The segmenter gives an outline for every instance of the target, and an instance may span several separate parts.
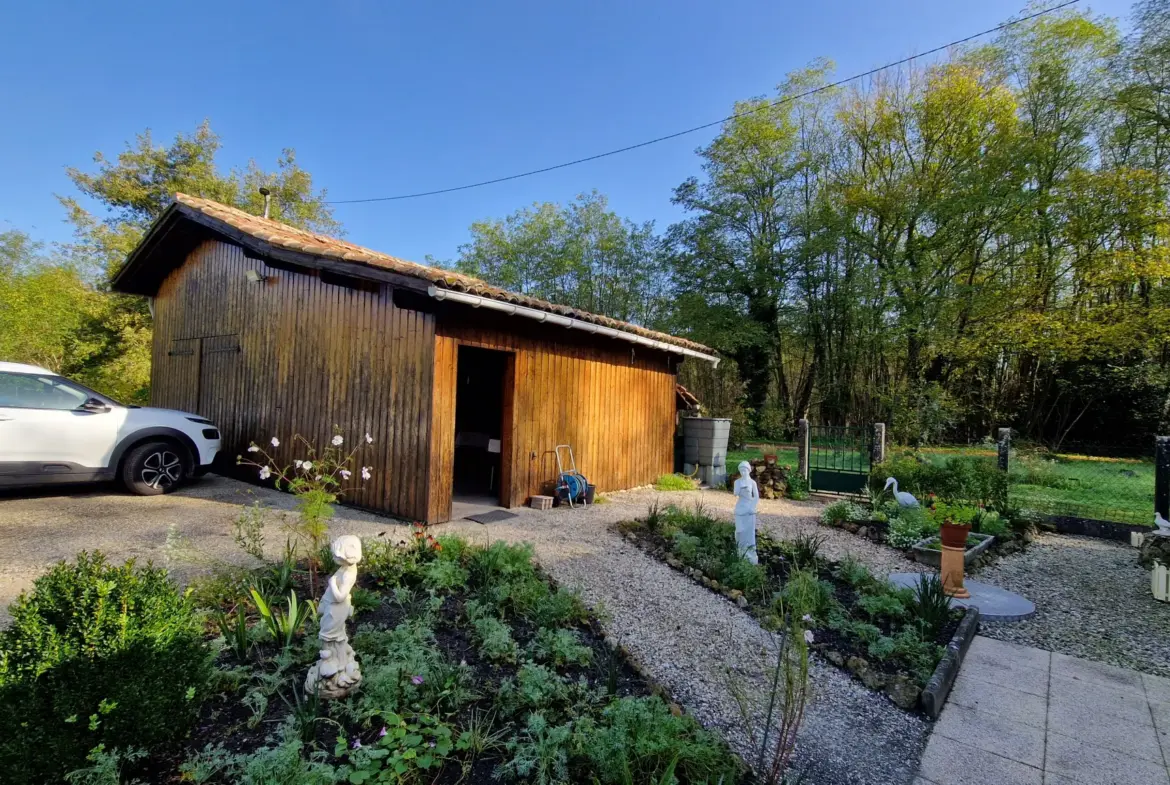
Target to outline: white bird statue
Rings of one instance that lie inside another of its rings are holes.
[[[919,502],[910,492],[902,492],[898,490],[897,480],[893,477],[888,477],[884,489],[889,489],[892,485],[894,498],[901,507],[919,507]]]
[[[1157,528],[1157,534],[1164,535],[1170,536],[1170,521],[1167,521],[1159,512],[1155,512],[1155,524]]]

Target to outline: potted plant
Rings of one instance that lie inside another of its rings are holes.
[[[945,547],[965,549],[974,518],[979,511],[975,508],[958,505],[952,505],[937,503],[930,507],[930,516],[939,523],[941,543]]]

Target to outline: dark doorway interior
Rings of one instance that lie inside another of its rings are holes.
[[[505,352],[462,346],[458,350],[453,491],[455,496],[500,499],[502,490],[501,455],[504,439],[504,413],[506,374],[509,356]]]

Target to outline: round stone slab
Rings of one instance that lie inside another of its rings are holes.
[[[951,598],[955,607],[976,607],[980,612],[981,620],[1007,622],[1020,621],[1035,614],[1035,604],[1020,595],[975,580],[965,579],[964,585],[971,595],[968,599]],[[897,586],[912,589],[918,584],[920,573],[894,573],[888,576],[889,581]]]

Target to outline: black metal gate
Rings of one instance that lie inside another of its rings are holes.
[[[855,427],[843,426],[809,426],[809,453],[810,489],[814,491],[843,494],[854,494],[861,493],[868,479],[874,447],[874,429],[872,425]]]

